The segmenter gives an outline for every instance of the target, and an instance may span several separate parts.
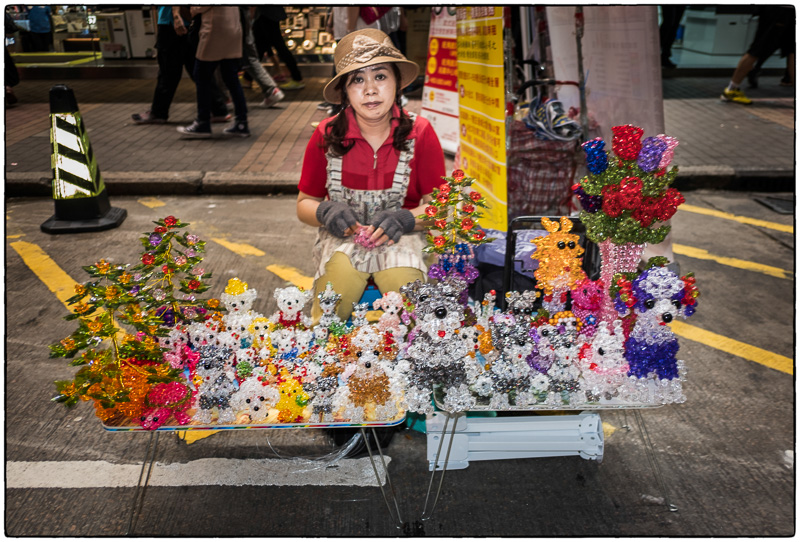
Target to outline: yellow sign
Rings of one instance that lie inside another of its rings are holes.
[[[462,167],[467,175],[477,179],[476,185],[487,198],[490,208],[485,211],[481,226],[505,231],[507,227],[506,125],[505,118],[506,109],[503,35],[504,23],[502,7],[479,6],[456,8],[460,138]]]

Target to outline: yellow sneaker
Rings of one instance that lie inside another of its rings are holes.
[[[285,90],[299,90],[305,88],[305,84],[301,81],[289,80],[288,82],[284,83],[278,85],[280,89]]]
[[[726,88],[723,92],[720,97],[721,100],[726,101],[747,105],[752,104],[752,100],[746,97],[742,90],[736,89],[731,90]]]

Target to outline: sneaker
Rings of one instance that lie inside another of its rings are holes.
[[[229,137],[248,137],[251,135],[249,130],[247,121],[236,121],[229,127],[223,130],[223,135]]]
[[[330,103],[326,101],[325,101],[318,104],[317,107],[318,110],[326,111],[331,108],[333,104]]]
[[[210,123],[202,123],[196,120],[192,124],[186,127],[178,127],[177,131],[181,133],[183,138],[188,139],[202,139],[211,138],[212,135]]]
[[[721,100],[726,101],[747,105],[752,104],[752,100],[746,97],[746,96],[741,89],[732,89],[732,90],[725,88],[720,97]]]
[[[405,95],[401,95],[401,98],[400,103],[401,107],[405,108],[405,107],[408,103],[408,99]]]
[[[279,85],[280,88],[284,90],[299,90],[305,88],[305,85],[303,81],[290,80],[285,83]]]
[[[228,113],[224,115],[216,115],[211,117],[211,122],[214,123],[224,123],[229,122],[233,118],[232,114]]]
[[[149,110],[142,114],[132,114],[131,117],[135,124],[163,124],[167,122],[167,119],[153,117],[151,112]]]
[[[278,88],[274,88],[271,94],[262,101],[259,106],[263,108],[269,108],[281,101],[285,98],[285,94]]]
[[[330,118],[331,117],[338,115],[343,109],[342,105],[340,104],[331,104],[331,105],[327,110],[327,114]]]

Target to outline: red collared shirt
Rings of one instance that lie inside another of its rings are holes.
[[[355,142],[352,147],[342,158],[342,184],[350,189],[371,190],[381,190],[390,188],[400,154],[392,145],[394,131],[398,124],[399,107],[395,105],[392,110],[391,134],[378,150],[376,159],[373,149],[360,133],[352,108],[344,109],[348,119],[348,130],[345,139]],[[445,168],[443,152],[437,136],[429,122],[418,115],[408,138],[415,140],[414,156],[410,162],[411,170],[409,185],[403,208],[412,209],[418,206],[423,195],[429,194],[444,182]],[[327,162],[323,136],[325,128],[335,117],[322,121],[308,143],[304,158],[299,190],[313,197],[323,198],[327,197]]]

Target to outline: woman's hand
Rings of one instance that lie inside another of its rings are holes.
[[[337,237],[343,238],[352,235],[360,226],[356,215],[350,206],[343,202],[337,202],[329,201],[322,201],[317,208],[316,213],[317,220],[325,227],[328,232]]]
[[[372,228],[370,239],[378,246],[388,242],[390,246],[398,242],[403,234],[409,233],[414,230],[416,222],[414,215],[409,211],[405,209],[401,209],[396,211],[382,211],[376,214],[371,221],[370,228]]]

